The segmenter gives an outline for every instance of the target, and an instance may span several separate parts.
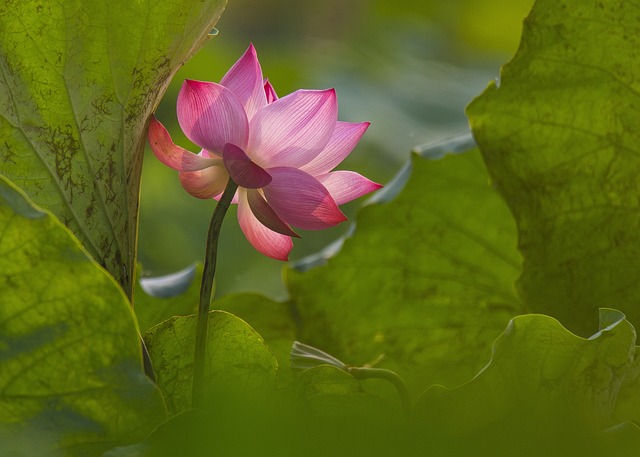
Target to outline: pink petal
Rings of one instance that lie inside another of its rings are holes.
[[[359,123],[350,123],[338,121],[330,139],[323,151],[310,162],[300,168],[314,176],[325,173],[330,171],[344,160],[354,148],[369,126],[369,122]]]
[[[282,221],[262,196],[259,191],[251,189],[247,193],[247,197],[250,208],[256,218],[264,225],[271,230],[284,235],[294,237],[300,237],[296,232],[292,230],[290,226]]]
[[[303,229],[312,230],[328,228],[346,220],[345,216],[340,210],[326,188],[315,178],[303,171],[293,168],[285,167],[269,168],[268,171],[273,179],[271,183],[263,189],[266,200],[276,213],[284,222]]]
[[[221,160],[201,156],[188,151],[174,144],[166,128],[152,115],[149,127],[148,134],[148,139],[152,150],[158,159],[164,164],[174,169],[184,171],[194,171],[199,170],[216,165],[221,165]]]
[[[272,179],[270,175],[262,168],[251,160],[241,148],[229,143],[224,146],[223,153],[223,158],[224,164],[229,174],[235,183],[242,187],[253,189],[262,188],[270,183]]]
[[[238,204],[238,192],[237,190],[232,199],[231,204]],[[219,194],[213,197],[214,200],[219,201],[222,196],[222,190]]]
[[[228,88],[234,93],[245,109],[248,119],[252,118],[256,111],[267,105],[267,100],[263,84],[263,79],[262,72],[255,48],[251,44],[243,55],[232,67],[221,80],[220,84]]]
[[[195,197],[203,199],[213,198],[223,192],[228,180],[229,176],[224,167],[220,166],[214,166],[199,171],[187,172],[180,172],[179,177],[183,188],[190,194]]]
[[[273,87],[268,80],[265,80],[264,85],[264,90],[266,95],[267,103],[269,104],[278,99],[278,97]]]
[[[247,190],[240,188],[238,193],[239,199],[237,217],[241,228],[247,239],[258,251],[267,256],[279,260],[286,261],[293,246],[293,242],[289,236],[284,235],[274,232],[262,224],[254,215],[249,205],[247,198]]]
[[[384,186],[371,181],[357,173],[350,171],[336,171],[320,175],[315,177],[321,184],[325,186],[337,204],[341,205],[368,193],[383,187]]]
[[[177,100],[177,114],[179,123],[186,136],[193,142],[204,149],[220,155],[225,144],[232,143],[242,148],[246,147],[248,136],[248,122],[244,109],[234,94],[228,89],[218,84],[214,83],[186,80],[182,86]]]
[[[270,167],[284,166],[297,168],[311,161],[325,148],[334,130],[337,120],[337,103],[335,91],[331,89],[323,91],[299,90],[275,101],[259,111],[251,120],[248,153],[254,160],[265,168]]]

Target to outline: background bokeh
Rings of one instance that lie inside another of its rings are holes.
[[[388,182],[408,158],[412,148],[445,139],[469,131],[463,109],[499,72],[500,66],[509,60],[517,48],[523,20],[534,0],[410,0],[395,2],[380,0],[231,0],[217,27],[219,33],[178,72],[155,115],[167,126],[176,143],[195,151],[177,125],[175,106],[178,91],[185,78],[218,81],[252,42],[257,49],[263,71],[281,96],[300,88],[311,89],[337,88],[340,120],[355,122],[370,121],[371,125],[360,144],[339,168],[355,170],[380,183]],[[163,275],[183,268],[202,260],[207,228],[215,201],[195,199],[182,190],[175,171],[163,166],[147,149],[143,171],[139,234],[139,260],[143,265],[145,275]],[[281,277],[284,264],[258,254],[242,236],[232,208],[222,229],[216,295],[242,291],[258,291],[277,299],[287,296]],[[321,249],[347,231],[349,222],[321,233],[299,231],[303,238],[295,240],[291,260],[300,259]],[[363,198],[341,208],[351,220]]]

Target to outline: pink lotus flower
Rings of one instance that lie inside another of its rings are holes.
[[[286,260],[293,245],[291,237],[298,237],[291,226],[307,230],[329,228],[347,219],[337,206],[382,187],[352,171],[330,171],[352,151],[370,123],[350,123],[337,121],[337,98],[334,90],[299,90],[279,99],[271,84],[264,80],[255,49],[252,44],[219,83],[185,80],[178,97],[177,114],[179,123],[186,136],[202,149],[197,155],[176,145],[160,122],[152,118],[149,130],[149,141],[153,151],[161,162],[177,170],[184,189],[195,197],[219,199],[230,177],[239,186],[233,202],[238,204],[237,214],[240,226],[248,241],[260,252],[275,259]]]

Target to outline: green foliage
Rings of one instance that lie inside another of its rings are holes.
[[[339,253],[322,266],[305,271],[288,270],[287,279],[291,297],[288,303],[277,303],[256,295],[244,294],[232,295],[214,303],[214,307],[227,310],[242,317],[257,329],[275,351],[281,367],[287,367],[289,349],[295,339],[319,347],[351,365],[373,364],[399,372],[416,396],[433,383],[460,384],[472,377],[486,362],[492,343],[512,317],[523,312],[512,290],[512,284],[518,273],[519,261],[512,218],[498,194],[489,186],[478,151],[437,158],[414,156],[401,177],[408,178],[406,185],[401,178],[376,197],[384,202],[368,205],[359,213],[354,236],[346,240]],[[428,150],[430,154],[442,151],[439,147]]]
[[[135,263],[139,184],[147,121],[173,75],[181,64],[201,46],[224,8],[225,0],[183,0],[170,2],[113,0],[70,0],[51,2],[39,0],[8,0],[0,4],[0,157],[2,173],[24,190],[35,202],[51,211],[76,234],[90,254],[116,278],[128,295],[132,294],[133,271]]]
[[[252,395],[270,388],[275,388],[277,361],[260,336],[242,320],[226,312],[216,311],[210,313],[207,361],[205,372],[207,379],[206,389],[209,393],[209,401],[213,402],[230,394]],[[145,335],[145,342],[154,365],[157,381],[165,396],[169,410],[172,415],[186,411],[191,407],[191,395],[196,316],[174,317],[150,329]]]
[[[245,320],[264,338],[269,348],[277,359],[279,367],[278,377],[281,384],[285,385],[290,381],[289,356],[292,344],[296,339],[298,335],[294,309],[288,303],[276,302],[261,295],[260,294],[234,294],[226,296],[213,303],[214,308],[228,311]]]
[[[619,311],[602,310],[600,314],[601,331],[586,340],[568,332],[556,319],[542,315],[530,315],[515,317],[494,344],[492,361],[472,381],[454,390],[448,390],[440,386],[434,386],[425,393],[416,407],[416,415],[441,443],[474,443],[474,451],[483,455],[503,455],[515,443],[533,451],[532,455],[599,455],[604,436],[601,431],[625,421],[638,421],[639,413],[637,409],[622,417],[615,412],[624,385],[637,384],[640,373],[640,365],[636,355],[636,335],[633,327]],[[636,433],[635,442],[640,444],[640,433]],[[608,449],[609,455],[620,455],[612,450]]]
[[[640,325],[638,281],[638,170],[639,17],[633,3],[620,1],[538,0],[527,21],[519,53],[468,111],[480,152],[463,139],[415,153],[402,174],[359,213],[356,226],[340,247],[300,262],[286,273],[289,301],[278,302],[253,294],[232,295],[217,301],[210,315],[206,403],[190,409],[195,316],[167,317],[193,311],[199,280],[189,285],[191,271],[176,280],[188,293],[173,297],[171,277],[156,281],[164,290],[138,289],[136,311],[155,370],[159,390],[143,375],[140,339],[130,304],[140,159],[146,120],[177,66],[199,46],[220,11],[222,1],[136,2],[5,2],[0,8],[0,136],[2,169],[36,201],[61,218],[85,247],[53,216],[31,205],[11,184],[0,183],[0,452],[71,456],[105,456],[224,455],[505,455],[518,448],[519,455],[636,455],[640,443],[640,375],[634,326]],[[372,365],[396,371],[406,380],[417,403],[410,421],[401,422],[395,393],[380,380],[357,380],[341,367],[321,365],[299,373],[287,369],[289,346],[298,338],[354,366]],[[150,433],[166,417],[165,401],[171,418]]]
[[[93,456],[117,444],[141,439],[165,417],[164,405],[158,390],[143,373],[140,342],[129,302],[113,279],[91,259],[70,232],[51,215],[32,206],[23,195],[5,181],[0,180],[0,393],[0,455],[19,455]]]
[[[464,154],[450,155],[440,160],[413,156],[411,176],[401,193],[391,201],[366,207],[359,213],[355,235],[346,241],[339,254],[321,267],[305,272],[290,270],[287,276],[292,302],[296,308],[300,324],[299,340],[327,351],[347,363],[358,365],[379,361],[379,366],[391,369],[402,375],[416,395],[435,382],[453,385],[465,382],[484,364],[491,344],[512,316],[523,312],[511,288],[518,272],[519,256],[515,249],[515,230],[509,212],[497,193],[489,186],[478,151]],[[393,184],[386,192],[395,191]]]
[[[590,335],[596,327],[597,307],[620,308],[635,326],[640,325],[640,234],[639,228],[640,174],[640,111],[638,103],[640,88],[640,21],[637,4],[620,0],[594,2],[539,0],[526,21],[521,46],[513,60],[503,68],[499,84],[493,83],[467,108],[471,125],[492,178],[517,220],[519,245],[525,262],[518,283],[519,294],[531,310],[555,316],[567,326],[583,335]]]

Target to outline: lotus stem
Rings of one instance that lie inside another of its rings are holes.
[[[196,328],[196,336],[193,371],[192,398],[192,408],[201,405],[204,399],[204,385],[206,358],[206,351],[208,340],[208,333],[209,313],[212,296],[213,284],[216,270],[218,243],[222,223],[238,186],[233,180],[229,179],[224,191],[214,210],[208,231],[204,266],[200,294]]]

